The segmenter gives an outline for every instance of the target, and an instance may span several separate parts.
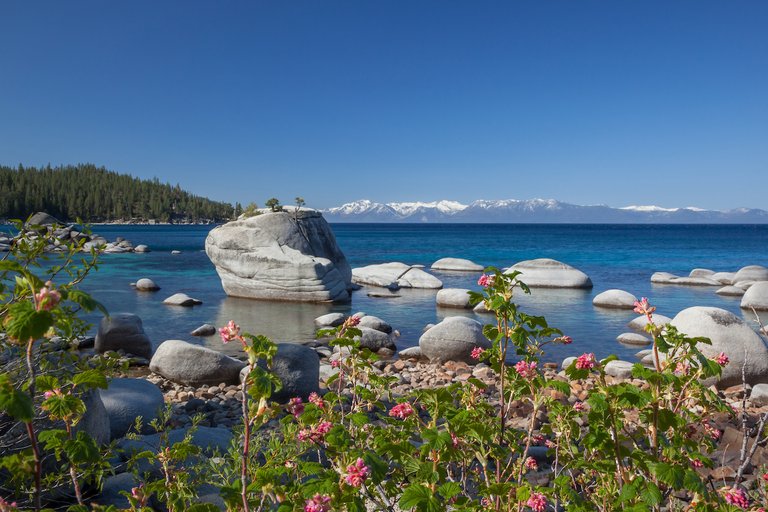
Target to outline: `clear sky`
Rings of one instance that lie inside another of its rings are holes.
[[[326,207],[361,198],[382,201],[552,198],[579,204],[694,206],[707,208],[768,207],[768,1],[687,0],[365,1],[42,1],[3,0],[0,9],[0,163],[34,165],[88,162],[144,178],[156,177],[212,199],[262,203],[272,195],[289,204],[299,194],[313,207]]]

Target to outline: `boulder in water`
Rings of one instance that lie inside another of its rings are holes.
[[[517,263],[504,272],[507,274],[517,271],[521,272],[519,278],[522,282],[531,287],[560,288],[592,288],[593,285],[590,278],[586,274],[571,266],[553,259],[545,258],[528,260]]]
[[[97,353],[103,353],[107,351],[123,350],[128,353],[148,359],[152,357],[152,349],[150,341],[143,329],[142,321],[138,316],[130,313],[117,313],[102,319],[94,342],[94,348]]]
[[[748,309],[754,309],[760,311],[764,311],[768,310],[768,281],[759,281],[750,286],[743,296],[741,303],[741,308]]]
[[[392,289],[407,288],[437,289],[442,288],[442,282],[435,277],[421,269],[413,266],[398,262],[391,262],[389,263],[379,264],[356,268],[352,270],[352,281],[357,284],[384,287]]]
[[[632,294],[623,290],[615,289],[609,289],[595,296],[593,300],[593,305],[599,307],[619,309],[633,309],[637,298]]]
[[[431,267],[432,270],[447,271],[476,272],[483,272],[484,267],[467,259],[456,258],[452,258],[442,258],[434,262]]]

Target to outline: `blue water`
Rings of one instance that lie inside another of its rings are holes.
[[[573,345],[553,348],[544,359],[553,361],[590,350],[601,357],[613,353],[628,359],[639,349],[616,343],[615,336],[628,331],[625,324],[636,316],[630,311],[603,310],[592,306],[592,298],[605,289],[620,288],[651,299],[660,313],[671,317],[686,307],[700,305],[721,307],[742,316],[738,299],[715,295],[716,287],[691,287],[650,284],[650,275],[659,270],[686,276],[693,267],[732,272],[751,264],[768,265],[768,225],[585,225],[337,224],[332,226],[342,250],[353,267],[392,261],[429,266],[441,257],[463,257],[484,265],[506,267],[522,260],[545,257],[561,260],[589,274],[594,284],[593,290],[554,290],[534,289],[532,296],[519,295],[519,302],[528,313],[545,315],[549,322],[574,338]],[[145,329],[155,345],[167,339],[183,339],[232,352],[236,347],[222,347],[217,336],[198,340],[187,333],[206,322],[219,326],[232,318],[249,332],[264,334],[278,341],[309,340],[314,336],[313,318],[334,310],[349,314],[361,311],[384,318],[400,331],[399,349],[416,345],[424,326],[450,315],[462,314],[490,322],[490,317],[435,307],[435,291],[399,290],[400,297],[392,299],[370,298],[366,293],[382,289],[364,288],[354,293],[351,305],[273,303],[225,297],[214,268],[202,249],[210,226],[95,226],[93,230],[111,240],[118,236],[151,246],[152,252],[144,254],[104,255],[99,269],[82,284],[112,312],[134,312],[143,319]],[[476,288],[477,274],[433,272],[448,287]],[[162,306],[162,299],[178,291],[203,300],[203,305],[192,308]],[[162,289],[155,293],[138,293],[128,285],[142,277],[152,278]]]

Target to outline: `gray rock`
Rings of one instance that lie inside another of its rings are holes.
[[[136,290],[141,291],[156,291],[161,288],[152,280],[148,278],[141,278],[135,283]]]
[[[760,311],[764,311],[768,310],[768,281],[761,281],[753,284],[744,294],[741,301],[741,308],[748,309],[754,309]]]
[[[150,370],[172,381],[194,386],[205,384],[217,384],[223,382],[229,384],[238,384],[240,370],[245,366],[243,362],[208,348],[196,345],[180,340],[166,340],[157,349],[150,362]]]
[[[633,309],[637,298],[632,294],[623,290],[615,289],[609,289],[595,296],[593,300],[593,305],[599,307],[621,309]]]
[[[130,504],[126,496],[120,493],[124,492],[131,493],[132,488],[137,487],[140,483],[137,478],[133,473],[128,472],[105,477],[100,495],[94,499],[94,502],[104,507],[113,506],[119,509],[130,509]]]
[[[25,224],[25,227],[36,226],[62,225],[64,224],[59,220],[45,212],[36,212],[35,214],[31,215]]]
[[[442,282],[435,277],[421,269],[398,262],[391,262],[382,264],[372,265],[356,268],[352,270],[352,281],[357,284],[384,287],[392,289],[407,288],[437,289],[442,288]]]
[[[361,332],[361,336],[356,338],[359,342],[361,348],[367,348],[373,352],[377,352],[383,348],[394,350],[396,347],[391,335],[372,328],[358,326]]]
[[[193,336],[199,337],[210,336],[216,334],[217,330],[215,326],[206,323],[197,328],[190,333]]]
[[[375,330],[387,334],[391,334],[393,330],[392,326],[388,323],[380,318],[372,315],[366,315],[361,317],[359,322],[358,327],[363,328],[367,328]]]
[[[514,271],[521,271],[519,279],[527,285],[531,287],[570,288],[592,288],[593,285],[590,278],[586,274],[571,266],[555,260],[546,258],[540,258],[540,259],[528,260],[517,263],[504,272],[508,274]]]
[[[493,312],[488,309],[486,307],[484,302],[479,302],[473,309],[474,312],[480,314],[493,314]]]
[[[100,353],[122,350],[128,353],[147,358],[152,358],[152,349],[150,341],[143,329],[142,321],[138,316],[128,313],[118,313],[102,319],[100,323],[94,344],[95,352]]]
[[[452,258],[442,258],[433,263],[431,267],[432,270],[452,271],[473,272],[483,272],[484,268],[483,266],[475,263],[467,259],[456,258]]]
[[[415,347],[410,347],[399,351],[399,355],[401,359],[420,359],[423,357],[420,346],[413,346]]]
[[[491,342],[482,334],[482,324],[475,320],[463,317],[448,317],[424,333],[419,340],[419,346],[423,355],[433,362],[462,361],[469,363],[477,363],[471,356],[472,350],[477,347],[486,349],[491,347]]]
[[[104,248],[107,244],[107,240],[99,236],[95,236],[88,241],[83,244],[82,250],[86,252],[90,251],[93,249],[99,249]]]
[[[302,209],[297,212],[281,212],[264,214],[228,223],[212,230],[207,237],[205,246],[206,252],[215,266],[226,295],[241,297],[272,300],[319,302],[350,300],[348,290],[351,283],[351,271],[346,259],[337,244],[331,229],[320,213],[314,210]]]
[[[561,364],[561,368],[564,369],[568,368],[577,358],[574,356],[570,356],[572,357],[567,357],[563,360]]]
[[[710,338],[712,345],[703,344],[697,345],[702,353],[711,358],[724,351],[731,363],[724,367],[721,377],[717,384],[720,388],[742,383],[742,366],[746,364],[745,368],[746,380],[749,385],[768,381],[768,350],[763,341],[741,318],[723,309],[710,307],[690,307],[677,314],[671,323],[681,332],[692,337],[702,336]]]
[[[740,288],[745,291],[749,289],[752,285],[761,281],[737,281],[739,282],[735,282],[733,286]]]
[[[635,357],[640,360],[652,353],[652,349],[644,349],[646,350],[641,350],[636,353],[635,352]]]
[[[657,284],[669,284],[675,279],[679,278],[679,276],[672,274],[668,272],[654,272],[651,277],[651,282]]]
[[[178,306],[189,307],[202,304],[202,301],[192,298],[187,295],[183,293],[177,293],[163,300],[163,304],[170,305]]]
[[[171,253],[173,255],[180,255],[181,253],[181,251],[177,250],[172,250]]]
[[[734,279],[737,273],[729,272],[716,272],[716,273],[708,277],[722,284],[726,285],[730,285],[734,283]]]
[[[754,385],[751,390],[750,396],[750,400],[753,406],[759,407],[763,406],[768,405],[768,384],[764,383],[760,383]]]
[[[743,288],[731,285],[727,285],[717,290],[715,293],[725,296],[742,296],[745,294],[745,290]]]
[[[139,253],[146,253],[151,252],[150,248],[146,245],[144,244],[140,244],[136,246],[135,245],[134,252]]]
[[[648,323],[648,320],[646,316],[639,316],[627,324],[631,329],[640,332],[645,332],[645,327]],[[653,314],[653,320],[654,324],[658,326],[663,326],[671,322],[672,319],[663,315],[657,314]]]
[[[84,431],[94,439],[98,445],[103,445],[109,443],[111,439],[111,428],[109,416],[100,395],[100,392],[96,390],[90,390],[81,397],[86,408],[86,412],[81,420],[75,427],[75,432]]]
[[[667,284],[671,284],[693,286],[721,286],[720,282],[707,277],[678,277],[670,280]]]
[[[742,281],[768,281],[768,268],[758,265],[752,265],[741,268],[735,275],[733,281],[735,283]]]
[[[436,302],[437,306],[450,308],[469,309],[473,307],[470,304],[470,300],[469,291],[471,290],[460,288],[446,288],[438,291],[436,297]]]
[[[300,397],[305,401],[312,392],[319,393],[320,367],[319,357],[313,349],[299,344],[291,343],[277,343],[277,353],[273,358],[272,373],[277,376],[282,384],[282,388],[272,395],[272,399],[284,403],[294,397]],[[247,374],[248,368],[247,365],[240,373],[240,381]],[[260,366],[264,367],[264,362],[259,362]]]
[[[626,379],[631,378],[631,375],[633,363],[625,361],[618,360],[614,360],[609,362],[605,366],[605,370],[606,374],[620,379]]]
[[[715,273],[713,270],[701,268],[695,268],[689,273],[689,277],[705,277],[712,278],[712,277]]]
[[[142,417],[142,434],[151,432],[150,422],[157,417],[159,412],[164,408],[164,400],[162,392],[156,385],[143,379],[125,378],[112,378],[106,390],[100,390],[100,396],[110,421],[111,439],[119,439],[129,432],[133,426],[137,417]]]
[[[339,313],[329,313],[316,318],[315,317],[314,324],[316,328],[328,328],[337,327],[341,325],[346,319],[346,315]]]
[[[626,345],[639,346],[644,346],[648,345],[652,343],[651,339],[641,334],[633,333],[622,333],[617,337],[617,341],[621,343]]]

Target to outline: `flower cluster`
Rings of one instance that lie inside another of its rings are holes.
[[[53,284],[51,281],[47,281],[43,287],[34,295],[36,307],[37,311],[49,311],[56,307],[61,300],[61,294],[53,288]]]
[[[370,474],[370,470],[363,460],[364,459],[358,458],[354,464],[349,465],[346,469],[346,473],[344,480],[347,484],[353,487],[361,487]]]
[[[577,369],[582,370],[586,369],[589,370],[595,367],[597,363],[594,353],[584,353],[576,359],[575,366]]]
[[[563,335],[553,339],[552,342],[561,344],[566,345],[570,345],[573,341],[573,340],[570,336],[566,335]]]
[[[522,360],[515,364],[515,369],[519,375],[525,379],[531,380],[537,376],[537,362],[529,362]]]
[[[723,496],[726,502],[729,504],[742,509],[747,509],[749,506],[749,501],[748,497],[743,489],[735,487],[731,488],[726,488],[723,493]]]
[[[313,404],[320,409],[324,409],[325,405],[325,403],[323,399],[318,393],[314,392],[312,392],[308,397],[308,401]]]
[[[727,365],[730,362],[728,357],[724,352],[720,352],[714,359],[714,361],[718,364],[723,367]]]
[[[533,492],[529,498],[526,503],[526,505],[536,512],[543,512],[547,505],[547,500],[545,495],[538,492]]]
[[[332,428],[332,423],[328,421],[323,421],[315,425],[314,425],[307,429],[300,430],[297,437],[301,441],[310,441],[316,443],[322,442],[325,436]]]
[[[240,326],[236,325],[233,320],[230,320],[225,327],[220,328],[219,331],[222,340],[225,344],[237,339],[239,339],[240,331]]]
[[[410,403],[404,402],[393,407],[389,412],[389,416],[399,419],[403,420],[407,418],[413,414],[414,410]]]
[[[300,397],[291,398],[286,406],[286,410],[295,417],[298,418],[305,411],[305,407]]]
[[[634,312],[641,315],[644,315],[650,318],[657,307],[650,305],[648,300],[646,297],[642,297],[641,300],[634,302]]]
[[[305,502],[304,512],[328,512],[331,510],[330,507],[331,498],[329,496],[325,495],[316,494]]]
[[[524,464],[525,468],[532,471],[536,471],[538,468],[538,464],[534,457],[530,456],[528,456],[525,460]]]
[[[491,275],[483,274],[478,280],[478,285],[482,287],[487,288],[493,285],[495,276]]]
[[[471,357],[476,360],[479,360],[482,356],[485,351],[486,350],[481,347],[476,347],[472,349],[471,353]]]

